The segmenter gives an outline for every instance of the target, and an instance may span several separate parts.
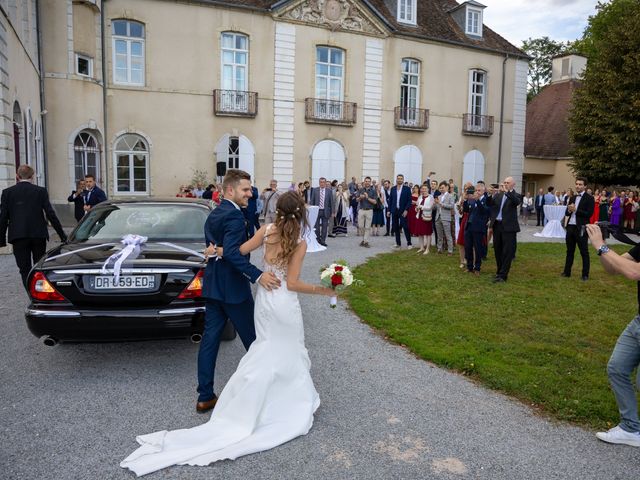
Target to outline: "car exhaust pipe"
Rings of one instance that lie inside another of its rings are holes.
[[[58,340],[52,337],[47,335],[47,336],[40,337],[44,345],[47,346],[52,347],[57,345],[58,344]]]
[[[191,343],[198,344],[200,343],[202,339],[202,335],[198,333],[195,333],[190,336]]]

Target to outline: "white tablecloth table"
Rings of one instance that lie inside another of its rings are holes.
[[[543,209],[545,217],[548,221],[541,232],[533,235],[535,236],[549,238],[566,238],[565,230],[561,222],[564,217],[566,210],[566,206],[562,205],[554,206],[556,205],[544,205]]]
[[[319,206],[311,206],[307,205],[307,217],[309,228],[304,231],[303,237],[307,244],[307,252],[309,253],[318,252],[326,250],[326,247],[320,245],[317,241],[315,232],[314,227],[318,216],[319,210]]]

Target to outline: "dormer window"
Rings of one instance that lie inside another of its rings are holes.
[[[397,18],[398,22],[411,24],[416,26],[417,20],[417,0],[398,0],[397,7]]]
[[[466,24],[466,29],[465,33],[469,35],[482,36],[482,9],[473,8],[467,5]]]

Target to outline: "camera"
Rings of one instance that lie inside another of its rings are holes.
[[[594,224],[598,225],[601,231],[602,237],[605,240],[610,238],[610,232],[616,232],[616,227],[611,225],[609,221],[599,221]],[[580,231],[580,236],[586,235],[586,225],[582,225]]]
[[[465,192],[467,196],[468,195],[472,195],[475,194],[475,187],[472,186],[472,187],[467,188]]]

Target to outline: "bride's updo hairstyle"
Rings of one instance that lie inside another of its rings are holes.
[[[276,258],[276,262],[282,266],[286,266],[290,257],[296,248],[302,235],[302,229],[308,227],[306,208],[303,198],[297,193],[293,191],[288,191],[279,197],[276,206],[276,218],[275,225],[280,237],[281,249]]]

